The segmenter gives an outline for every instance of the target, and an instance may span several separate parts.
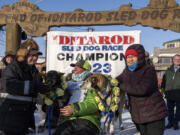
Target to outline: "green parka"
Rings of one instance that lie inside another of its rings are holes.
[[[171,67],[167,69],[163,77],[163,82],[162,80],[161,88],[164,88],[165,90],[165,94],[166,98],[171,100],[180,101],[180,67],[175,73],[174,66],[173,64]]]
[[[100,124],[100,115],[98,105],[95,100],[95,95],[94,95],[92,90],[88,90],[85,99],[81,102],[76,103],[72,104],[73,111],[73,115],[68,117],[64,117],[64,118],[61,123],[62,123],[68,120],[73,120],[78,118],[79,119],[86,119],[92,122],[99,130],[101,129],[100,126],[101,122]]]

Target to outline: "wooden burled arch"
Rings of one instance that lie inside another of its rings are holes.
[[[11,6],[5,6],[1,9],[0,14],[0,25],[5,25],[8,23],[15,23],[21,26],[25,32],[29,35],[34,36],[41,36],[45,34],[51,26],[78,26],[101,25],[122,25],[133,26],[139,24],[143,26],[149,26],[155,28],[166,30],[172,30],[170,31],[180,32],[180,8],[178,4],[177,4],[175,0],[151,0],[146,8],[138,9],[133,9],[131,4],[120,6],[119,10],[109,11],[92,11],[86,12],[82,10],[77,10],[73,12],[45,12],[41,10],[37,6],[30,2],[26,0],[20,0]]]
[[[0,25],[15,24],[19,25],[28,35],[33,36],[44,36],[51,26],[82,26],[105,25],[119,25],[134,26],[140,24],[143,26],[149,26],[157,29],[170,30],[176,32],[180,32],[180,7],[175,0],[150,0],[149,4],[145,8],[137,9],[133,9],[131,4],[121,6],[118,10],[108,11],[91,11],[87,12],[80,9],[76,10],[73,12],[45,12],[40,9],[35,5],[27,0],[20,0],[11,6],[9,5],[5,6],[4,5],[0,11]]]

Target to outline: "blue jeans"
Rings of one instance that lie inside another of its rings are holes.
[[[175,101],[167,99],[167,103],[168,113],[168,121],[173,124],[177,124],[180,119],[180,102],[179,101]],[[175,109],[176,106],[176,111]]]

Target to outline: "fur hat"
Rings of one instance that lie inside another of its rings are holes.
[[[43,54],[39,51],[39,47],[36,42],[32,39],[28,39],[20,45],[20,47],[17,52],[16,55],[18,61],[21,62],[25,60],[27,56],[32,55],[41,55]]]

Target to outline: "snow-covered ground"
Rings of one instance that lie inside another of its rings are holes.
[[[123,113],[123,118],[124,130],[120,131],[118,128],[118,122],[119,124],[118,120],[115,124],[115,134],[113,135],[140,135],[140,133],[136,130],[135,126],[132,121],[131,118],[131,117],[128,111],[126,109]],[[180,128],[179,130],[175,130],[172,128],[170,129],[166,129],[164,133],[164,135],[180,135]],[[28,134],[29,135],[48,135],[48,131],[46,129],[46,131],[42,133]],[[36,123],[37,125],[39,121],[39,118],[38,113],[35,113]],[[166,120],[166,125],[167,123],[167,118]],[[179,125],[180,127],[180,122]]]

